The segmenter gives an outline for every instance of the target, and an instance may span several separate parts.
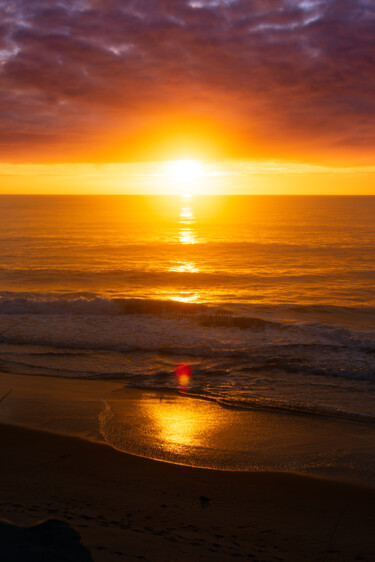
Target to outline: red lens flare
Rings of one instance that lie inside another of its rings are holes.
[[[175,369],[175,376],[180,390],[186,392],[192,375],[192,369],[190,365],[188,364],[179,364]]]

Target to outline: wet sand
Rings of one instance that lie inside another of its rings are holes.
[[[324,416],[290,413],[271,410],[225,408],[213,401],[197,399],[188,394],[180,395],[142,389],[124,388],[121,381],[86,380],[17,375],[0,373],[0,397],[12,388],[12,391],[0,405],[0,423],[20,426],[74,436],[97,442],[106,443],[125,453],[196,467],[223,470],[276,472],[295,472],[375,487],[375,424]]]
[[[81,533],[83,544],[89,547],[95,561],[106,562],[125,560],[173,561],[246,559],[259,561],[294,560],[339,561],[375,560],[375,491],[364,487],[285,473],[236,473],[190,468],[124,454],[106,445],[71,437],[1,424],[2,461],[0,467],[1,494],[0,517],[22,524],[30,524],[45,518],[58,518],[66,521]]]

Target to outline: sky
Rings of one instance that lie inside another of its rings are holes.
[[[182,159],[198,159],[205,163],[200,180],[203,192],[314,193],[375,193],[375,2],[371,0],[51,0],[0,0],[0,193],[40,192],[44,193],[173,191],[173,176],[158,163]]]

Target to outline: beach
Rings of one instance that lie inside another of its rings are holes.
[[[248,559],[269,561],[334,560],[340,561],[373,560],[375,555],[373,532],[375,521],[375,490],[327,480],[283,473],[254,473],[205,470],[185,467],[124,454],[106,445],[76,438],[2,424],[0,430],[3,454],[1,465],[1,517],[22,524],[32,524],[46,518],[64,519],[81,534],[83,544],[89,548],[96,562],[123,560],[175,561]]]
[[[189,396],[165,397],[157,402],[150,394],[134,393],[127,399],[115,381],[83,381],[5,374],[1,375],[1,396],[6,389],[13,389],[0,406],[0,429],[2,448],[0,517],[22,525],[30,525],[49,518],[65,521],[81,534],[83,544],[89,548],[95,561],[129,560],[170,561],[251,559],[268,561],[335,560],[344,561],[374,560],[375,488],[370,480],[370,485],[350,483],[350,472],[320,464],[320,477],[314,476],[314,462],[306,474],[283,470],[273,471],[260,462],[260,454],[277,459],[289,455],[289,462],[297,463],[298,455],[321,454],[327,445],[329,423],[338,424],[337,420],[314,420],[314,417],[254,412],[258,437],[242,451],[219,438],[211,452],[211,462],[214,467],[220,451],[224,460],[239,458],[246,452],[259,464],[250,471],[206,469],[145,458],[147,453],[162,456],[174,449],[180,456],[188,440],[192,452],[197,445],[191,435],[196,430],[179,401],[189,403]],[[115,397],[117,412],[113,414],[112,423],[132,431],[139,431],[126,442],[130,450],[132,439],[137,441],[145,455],[132,455],[109,445],[100,424],[107,396]],[[159,440],[151,425],[145,425],[146,419],[137,417],[147,404],[154,410],[155,404],[162,411],[166,406],[170,432]],[[348,433],[356,424],[343,420],[333,437]],[[210,413],[193,400],[200,424]],[[358,466],[352,472],[352,480],[371,474],[371,466],[361,472]],[[231,411],[223,408],[219,425],[230,419]],[[303,426],[311,428],[308,443],[301,433]],[[194,454],[183,457],[186,462],[194,462]],[[244,412],[243,425],[247,423],[249,412]],[[228,434],[236,441],[232,425]],[[168,412],[173,400],[173,416]],[[280,443],[284,432],[284,451]],[[365,434],[366,426],[361,425],[359,429]],[[353,450],[348,442],[347,453]],[[122,422],[117,416],[122,410]]]

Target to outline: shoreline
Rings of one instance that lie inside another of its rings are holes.
[[[0,517],[21,524],[31,524],[50,517],[65,520],[81,534],[83,544],[91,550],[94,560],[98,562],[110,562],[114,560],[192,560],[198,557],[205,560],[230,560],[234,557],[258,560],[373,560],[375,555],[375,540],[372,533],[375,523],[375,490],[361,486],[297,474],[264,472],[232,472],[187,467],[143,458],[117,451],[110,446],[78,438],[8,425],[0,424],[0,435],[4,454],[0,469],[2,487]]]
[[[360,484],[375,488],[375,427],[366,423],[332,418],[271,411],[226,409],[212,401],[198,400],[193,396],[126,388],[120,382],[71,379],[18,375],[2,373],[0,379],[0,397],[12,388],[12,391],[0,405],[0,423],[49,432],[58,435],[80,437],[92,442],[105,443],[124,454],[136,455],[141,458],[165,461],[181,466],[241,472],[261,472],[298,473],[337,481]]]

